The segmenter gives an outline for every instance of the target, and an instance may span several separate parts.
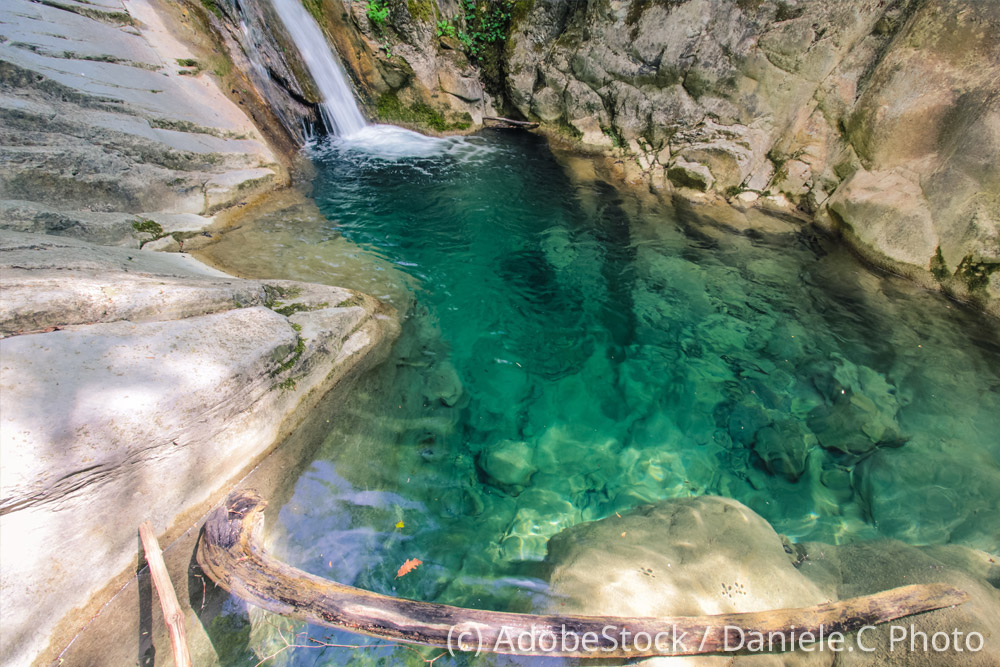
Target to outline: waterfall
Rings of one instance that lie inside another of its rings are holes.
[[[318,89],[322,99],[320,106],[324,123],[328,132],[338,136],[351,135],[365,128],[367,124],[357,104],[346,76],[318,25],[299,0],[272,0],[273,6],[295,45]]]

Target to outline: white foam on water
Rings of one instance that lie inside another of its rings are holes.
[[[426,158],[451,157],[464,161],[490,153],[496,149],[480,138],[461,136],[435,137],[422,134],[395,126],[378,124],[367,126],[355,132],[333,138],[325,142],[317,143],[311,146],[318,157],[332,151],[344,156],[363,159],[370,158],[382,161],[393,161]]]

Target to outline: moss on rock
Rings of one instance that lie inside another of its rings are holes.
[[[377,103],[376,112],[380,120],[429,128],[439,132],[467,130],[471,125],[472,119],[468,113],[457,116],[458,120],[448,121],[440,111],[423,102],[405,103],[393,92],[383,93]]]

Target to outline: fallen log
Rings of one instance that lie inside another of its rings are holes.
[[[540,126],[538,122],[521,121],[500,117],[494,117],[490,116],[488,117],[483,117],[483,120],[493,122],[511,128],[534,129]]]
[[[264,501],[252,491],[232,494],[225,505],[216,509],[204,526],[197,553],[199,565],[218,585],[248,602],[269,611],[319,625],[387,639],[465,651],[592,658],[692,655],[733,651],[744,645],[742,638],[756,632],[773,641],[768,645],[792,648],[812,642],[801,639],[809,632],[814,637],[846,633],[911,615],[960,604],[969,599],[966,593],[946,584],[911,585],[861,597],[804,608],[688,617],[613,617],[566,615],[535,615],[472,609],[391,597],[326,580],[294,568],[267,555],[257,538],[263,521]],[[640,632],[651,641],[638,642]]]
[[[152,525],[149,521],[144,521],[139,528],[140,537],[152,580],[157,591],[169,637],[175,666],[180,667],[191,667],[192,663],[187,644],[184,614],[179,604]]]

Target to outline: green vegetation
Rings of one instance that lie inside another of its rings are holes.
[[[275,377],[290,369],[298,362],[305,350],[305,341],[300,335],[296,335],[296,345],[289,357],[270,373],[270,377]],[[294,329],[297,325],[292,324]],[[296,331],[300,331],[299,327]]]
[[[945,261],[942,254],[940,246],[938,246],[935,257],[932,258],[930,266],[930,270],[933,276],[940,282],[946,280],[950,275]]]
[[[602,128],[602,132],[610,139],[614,148],[620,148],[625,147],[626,143],[619,133],[612,127],[605,128]]]
[[[161,239],[168,236],[172,236],[178,243],[182,243],[184,238],[190,238],[193,234],[185,236],[180,233],[167,233],[158,222],[148,219],[141,219],[132,222],[132,227],[137,233],[144,234],[149,234],[153,238],[140,239],[140,247],[144,246],[148,243]]]
[[[296,382],[297,378],[290,377],[279,383],[275,385],[277,389],[284,390],[289,390],[294,391],[296,388]]]
[[[349,307],[360,306],[364,304],[364,300],[362,296],[354,295],[338,303],[336,307],[339,308],[345,308]]]
[[[277,299],[293,299],[298,297],[301,293],[301,289],[293,287],[285,287],[278,285],[273,285],[265,284],[262,288],[264,292],[263,306],[274,309],[275,305],[280,305],[281,302]]]
[[[1000,263],[990,262],[980,262],[974,261],[970,256],[963,259],[956,272],[956,276],[964,281],[970,291],[974,291],[983,289],[988,285],[991,274],[1000,270]]]
[[[432,0],[408,0],[407,5],[410,15],[415,19],[422,21],[428,21],[432,16],[434,12],[434,6]]]
[[[515,0],[486,0],[481,5],[474,0],[463,0],[462,4],[465,11],[464,18],[466,29],[458,32],[458,37],[465,47],[468,53],[475,58],[482,59],[493,45],[501,45],[506,41],[513,11],[516,4]]]
[[[322,0],[302,0],[302,4],[313,17],[315,19],[322,25],[323,21]]]
[[[495,95],[501,94],[505,87],[505,74],[503,66],[503,54],[515,13],[521,14],[523,2],[512,0],[482,0],[478,3],[474,0],[460,0],[463,11],[464,29],[457,30],[456,35],[470,59],[479,68],[482,80],[487,91]]]
[[[145,219],[132,222],[132,226],[135,231],[139,233],[145,233],[153,235],[156,238],[162,238],[165,234],[161,225],[153,220]]]
[[[201,0],[202,5],[208,10],[212,13],[218,18],[223,18],[222,12],[214,0]]]
[[[447,37],[456,37],[456,28],[446,20],[439,20],[437,23],[437,29],[436,33],[438,37],[446,36]]]
[[[471,116],[465,114],[462,120],[449,123],[439,111],[423,102],[417,102],[408,106],[403,103],[392,91],[382,95],[377,102],[377,115],[380,120],[427,127],[440,132],[452,130],[464,130],[471,126]]]
[[[366,6],[366,15],[375,27],[377,31],[381,32],[389,14],[389,7],[385,4],[385,0],[369,0]]]
[[[323,302],[314,306],[309,306],[305,304],[297,302],[282,306],[281,302],[275,302],[271,307],[275,312],[287,317],[299,312],[304,312],[313,311],[329,307],[329,302]]]
[[[179,66],[190,69],[179,70],[177,74],[186,75],[191,75],[193,76],[199,74],[203,69],[202,65],[196,60],[192,58],[179,58],[175,60]]]

